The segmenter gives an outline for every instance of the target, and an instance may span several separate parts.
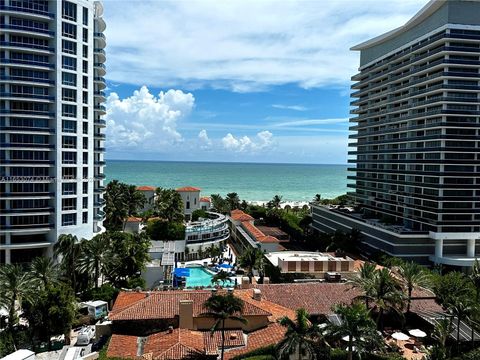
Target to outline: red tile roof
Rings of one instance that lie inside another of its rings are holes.
[[[127,222],[141,222],[142,220],[142,218],[138,217],[130,216],[132,217],[129,217],[127,218]]]
[[[201,197],[200,200],[200,202],[209,202],[210,204],[211,200],[210,197]]]
[[[245,213],[241,210],[237,210],[232,210],[230,214],[231,219],[235,221],[242,221],[240,222],[249,221],[253,221],[254,219],[253,217]]]
[[[152,353],[154,359],[163,360],[179,360],[183,359],[187,356],[197,353],[204,353],[204,338],[202,333],[198,331],[193,331],[186,329],[180,329],[176,328],[172,332],[166,331],[150,335],[147,339],[144,346],[143,353],[146,354]]]
[[[154,191],[158,188],[157,187],[151,186],[139,186],[138,185],[137,190],[142,191]]]
[[[137,336],[131,336],[114,334],[112,335],[108,346],[107,355],[108,357],[121,358],[128,358],[133,359],[137,358]]]
[[[247,221],[243,221],[242,223],[242,227],[259,242],[262,243],[277,243],[280,241],[275,237],[266,235],[254,225]]]
[[[207,332],[203,332],[204,346],[206,355],[217,355],[219,351],[219,347],[221,346],[221,331],[217,331],[213,332],[209,331]],[[225,348],[245,346],[245,339],[242,330],[225,330]]]
[[[299,308],[304,308],[311,314],[331,314],[333,305],[342,303],[349,304],[358,296],[361,294],[359,290],[351,287],[351,285],[343,283],[306,283],[290,284],[277,284],[255,285],[255,287],[261,290],[262,298],[290,309],[295,310]],[[425,311],[442,312],[441,307],[435,302],[433,293],[424,289],[415,289],[412,296],[411,312]],[[415,299],[415,297],[420,297],[423,299]]]
[[[206,310],[203,305],[206,300],[211,296],[211,292],[206,290],[204,291],[199,290],[195,291],[181,291],[138,292],[121,292],[118,297],[109,315],[109,320],[130,320],[163,319],[169,319],[173,318],[179,314],[179,304],[180,300],[193,300],[193,317],[201,317]],[[253,301],[245,301],[245,303],[242,315],[247,316],[271,316],[270,312],[264,310]],[[118,298],[120,301],[119,305],[117,305]]]
[[[181,187],[176,189],[177,192],[196,192],[201,191],[201,189],[196,187],[187,186],[185,187]]]
[[[257,240],[258,241],[262,243],[278,243],[279,241],[276,237],[270,236],[261,236],[256,238]]]
[[[283,338],[286,332],[286,328],[277,323],[271,323],[266,327],[248,334],[247,337],[247,342],[245,347],[230,350],[225,352],[225,360],[231,359],[238,355],[245,354],[257,349],[265,347],[271,345],[278,344]]]

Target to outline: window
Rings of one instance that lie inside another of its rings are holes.
[[[88,179],[88,167],[84,167],[83,170],[83,177],[84,179]]]
[[[87,91],[83,91],[83,104],[88,104],[88,93]]]
[[[86,58],[88,57],[88,45],[83,45],[83,57]]]
[[[76,183],[72,183],[62,183],[62,195],[76,195]]]
[[[83,88],[88,89],[88,76],[83,76]]]
[[[83,28],[82,34],[83,36],[83,42],[88,42],[88,30],[87,28]]]
[[[62,136],[62,147],[65,148],[76,148],[77,140],[78,139],[74,136]]]
[[[62,104],[62,116],[71,117],[76,117],[77,113],[77,109],[76,105],[74,105]]]
[[[62,170],[62,178],[65,179],[76,179],[77,175],[77,169],[73,167],[63,167]]]
[[[83,155],[83,164],[88,164],[88,153],[84,152]]]
[[[88,223],[88,212],[83,212],[82,215],[82,223],[84,224]]]
[[[83,125],[83,134],[88,134],[88,123],[84,122]]]
[[[72,70],[76,70],[76,59],[72,57],[62,55],[62,68],[65,69]]]
[[[72,89],[64,88],[62,88],[62,100],[66,101],[70,101],[75,102],[76,100],[76,90]]]
[[[77,131],[76,126],[76,122],[74,121],[66,120],[62,120],[62,131],[65,132],[70,133],[74,133]]]
[[[62,51],[65,53],[72,54],[76,55],[77,50],[76,47],[76,43],[72,41],[66,40],[62,40]]]
[[[62,152],[62,164],[76,164],[76,159],[77,157],[75,152],[64,152],[66,151]]]
[[[69,20],[76,21],[77,19],[77,5],[71,2],[67,1],[63,1],[62,4],[62,17]]]
[[[88,182],[84,182],[83,185],[82,193],[84,194],[88,194]]]
[[[88,107],[83,107],[83,119],[88,119]]]
[[[83,66],[82,64],[83,73],[88,73],[88,62],[89,61],[83,60]]]
[[[83,149],[88,149],[88,139],[89,138],[85,137],[83,139]]]
[[[76,225],[76,214],[62,214],[62,226],[69,226]]]
[[[88,209],[88,197],[83,197],[82,200],[83,204],[82,202],[83,209]]]
[[[62,72],[62,83],[63,85],[76,86],[76,78],[77,80],[76,74]]]
[[[88,8],[83,7],[83,25],[89,26],[88,25]]]
[[[76,35],[77,27],[76,25],[64,22],[62,22],[62,35],[69,38],[76,39]]]

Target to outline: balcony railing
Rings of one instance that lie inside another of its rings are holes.
[[[43,62],[34,61],[19,59],[8,59],[2,58],[0,61],[1,64],[12,64],[27,65],[45,67],[52,69],[54,69],[56,65],[52,64]]]
[[[50,36],[54,36],[54,31],[51,31],[47,29],[43,29],[39,28],[16,25],[4,24],[0,24],[0,29],[18,30],[38,33],[45,34]]]
[[[39,83],[54,84],[55,82],[54,80],[39,78],[30,77],[18,76],[14,76],[2,75],[1,77],[0,75],[0,80],[14,81],[18,81],[33,82]]]
[[[55,18],[55,14],[41,9],[34,9],[26,7],[20,6],[14,6],[0,5],[0,10],[7,11],[21,12],[45,16],[50,18],[53,19]]]
[[[27,93],[18,93],[4,92],[0,92],[0,97],[5,97],[24,98],[28,98],[44,100],[54,100],[55,98],[54,96],[44,95],[33,94]]]

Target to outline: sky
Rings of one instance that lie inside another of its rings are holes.
[[[426,4],[428,0],[275,0],[219,0],[134,1],[104,0],[107,43],[107,126],[106,159],[145,160],[340,164],[347,163],[348,128],[351,76],[358,72],[359,52],[348,50],[354,45],[402,25]]]

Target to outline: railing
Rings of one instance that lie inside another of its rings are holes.
[[[97,110],[101,111],[106,112],[106,107],[102,105],[96,105],[95,104],[94,109]]]
[[[104,77],[94,77],[94,81],[106,83],[104,82],[106,81]]]
[[[49,148],[54,149],[55,147],[56,146],[51,144],[45,143],[47,144],[31,143],[0,143],[0,147],[4,147],[2,148],[9,147],[36,147]]]
[[[94,37],[103,38],[101,39],[106,39],[105,35],[103,33],[99,32],[94,32]]]
[[[43,62],[34,61],[19,59],[8,59],[2,58],[1,60],[0,58],[0,63],[5,64],[18,64],[22,65],[23,64],[35,66],[46,67],[53,69],[56,67],[52,64]]]
[[[94,124],[99,125],[106,125],[106,121],[104,120],[98,119],[100,120],[94,120]]]
[[[106,97],[106,95],[104,91],[96,91],[95,90],[94,95],[104,97]]]
[[[55,133],[55,129],[51,128],[33,127],[29,127],[9,126],[0,126],[0,130],[9,131],[18,131],[20,132],[25,131],[29,132],[33,131],[38,132],[44,132]]]
[[[94,63],[94,67],[99,67],[105,69],[106,69],[106,68],[105,64],[101,63]]]
[[[0,109],[0,113],[5,114],[9,114],[16,115],[14,114],[30,115],[45,116],[54,117],[56,113],[52,112],[32,111],[16,109]]]
[[[95,48],[94,50],[94,54],[99,54],[106,55],[105,50],[99,48]]]
[[[54,31],[51,31],[47,29],[45,29],[30,27],[19,25],[0,24],[0,28],[2,29],[6,29],[17,30],[33,32],[45,34],[50,36],[54,36]]]
[[[53,47],[49,47],[47,46],[34,44],[17,42],[3,41],[0,42],[0,47],[4,47],[8,46],[17,47],[28,48],[42,50],[52,52],[56,51]]]
[[[55,82],[54,80],[38,78],[29,77],[19,76],[14,76],[2,75],[1,77],[0,75],[0,80],[22,81],[31,82],[45,83],[50,84],[54,84]]]
[[[53,96],[45,95],[41,95],[26,93],[15,93],[5,92],[1,92],[0,95],[0,97],[6,97],[25,98],[31,98],[45,100],[53,100],[56,98]]]
[[[0,5],[0,10],[7,11],[23,12],[33,14],[45,16],[53,19],[55,18],[55,14],[47,11],[46,10],[27,8],[29,7],[15,6]]]

